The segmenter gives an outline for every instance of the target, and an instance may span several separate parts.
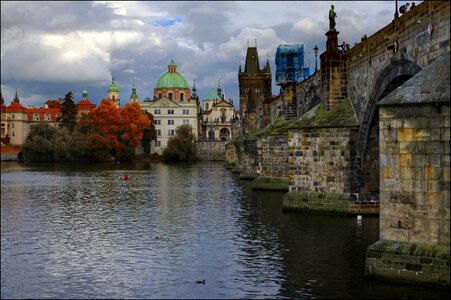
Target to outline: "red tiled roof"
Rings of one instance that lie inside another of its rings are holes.
[[[28,117],[28,122],[32,122],[34,121],[34,117],[37,113],[39,116],[39,121],[43,121],[46,120],[44,115],[49,114],[50,116],[50,121],[56,122],[57,114],[61,113],[61,109],[59,108],[44,108],[40,107],[42,108],[33,108],[25,109],[25,113],[27,113]]]
[[[89,101],[90,100],[84,99],[80,101],[79,102],[77,105],[77,110],[82,111],[80,110],[87,111],[88,111],[95,107],[96,105]]]

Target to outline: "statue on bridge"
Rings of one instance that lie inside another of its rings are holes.
[[[331,5],[331,9],[329,11],[329,22],[330,26],[329,31],[336,31],[335,26],[336,24],[335,19],[337,16],[337,15],[334,10],[334,5]]]

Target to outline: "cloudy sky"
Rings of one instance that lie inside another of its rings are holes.
[[[152,97],[154,88],[161,74],[165,73],[172,58],[178,66],[177,70],[188,80],[190,88],[195,78],[198,94],[201,99],[207,95],[213,83],[216,89],[219,79],[224,86],[226,99],[233,98],[236,108],[239,102],[237,71],[240,64],[244,64],[248,39],[250,46],[254,46],[256,39],[261,66],[265,63],[268,55],[273,74],[273,94],[278,94],[279,90],[274,81],[275,64],[274,57],[278,44],[303,44],[310,57],[311,70],[315,67],[313,49],[316,44],[322,54],[326,44],[325,33],[328,29],[328,13],[331,3],[335,6],[339,42],[345,41],[352,45],[364,34],[370,35],[392,21],[396,1],[318,1],[261,2],[251,1],[240,2],[224,1],[152,2],[108,1],[46,2],[32,1],[1,1],[1,88],[6,104],[10,103],[17,88],[21,104],[41,106],[46,100],[64,96],[69,90],[73,91],[76,104],[81,98],[82,88],[88,89],[90,101],[98,104],[105,94],[113,76],[120,89],[121,106],[129,100],[133,78],[136,83],[140,103],[147,96]],[[399,6],[406,1],[398,1]]]

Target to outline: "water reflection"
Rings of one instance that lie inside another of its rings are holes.
[[[342,298],[389,297],[393,295],[412,298],[449,297],[447,291],[370,281],[363,278],[365,248],[378,239],[378,219],[365,218],[359,224],[352,218],[282,213],[282,192],[252,192],[250,181],[240,181],[238,177],[224,169],[221,163],[205,163],[174,165],[161,163],[95,164],[28,164],[2,163],[1,194],[1,298],[286,298]],[[199,286],[195,281],[204,279],[207,284]],[[123,179],[125,173],[129,175],[129,180]]]

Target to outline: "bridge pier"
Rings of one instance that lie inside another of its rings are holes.
[[[450,171],[451,167],[450,156],[450,64],[449,54],[440,57],[433,63],[428,66],[378,103],[379,108],[380,126],[380,240],[368,248],[365,271],[367,275],[384,279],[424,283],[450,287]]]

